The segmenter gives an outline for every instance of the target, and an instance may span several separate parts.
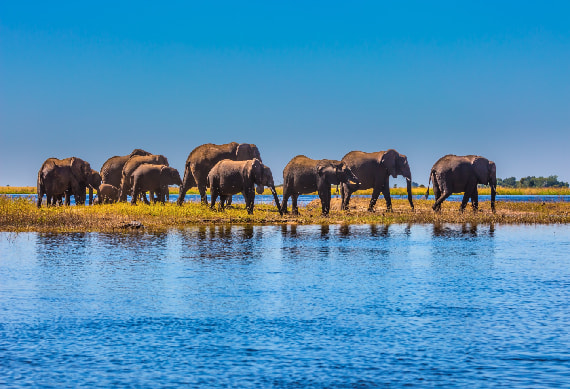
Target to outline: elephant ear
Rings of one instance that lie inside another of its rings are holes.
[[[254,158],[251,146],[250,144],[242,143],[237,146],[236,153],[236,160],[240,161],[249,160]]]
[[[380,157],[380,162],[379,160],[380,165],[387,169],[389,175],[390,175],[395,178],[397,177],[396,160],[396,159],[399,155],[397,151],[396,151],[392,149],[385,151]]]
[[[485,158],[476,156],[472,161],[472,165],[479,184],[488,185],[490,178],[490,171],[491,169],[489,161]]]

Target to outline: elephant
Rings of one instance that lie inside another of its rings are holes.
[[[133,184],[131,204],[135,206],[138,196],[148,191],[156,192],[160,200],[164,205],[164,198],[162,195],[164,188],[168,188],[169,185],[181,185],[182,181],[180,177],[179,172],[175,169],[166,165],[143,164],[137,167],[132,174]],[[147,205],[149,202],[144,195],[143,200]],[[154,196],[150,196],[154,203],[155,201]]]
[[[330,212],[331,191],[331,185],[339,185],[352,181],[357,188],[360,184],[359,180],[345,162],[334,160],[325,159],[319,160],[314,160],[302,155],[298,155],[289,162],[284,169],[283,174],[283,203],[281,209],[283,213],[287,213],[287,206],[288,198],[292,196],[292,214],[298,214],[297,199],[299,195],[318,191],[321,202],[322,209],[322,213],[325,217]]]
[[[151,155],[151,153],[141,149],[134,149],[129,155],[121,156],[115,156],[108,159],[102,166],[100,170],[103,184],[108,184],[113,186],[119,188],[121,184],[123,167],[130,158],[136,156],[142,156]]]
[[[70,157],[65,159],[49,158],[43,163],[38,173],[37,186],[38,195],[37,206],[40,207],[43,196],[46,192],[44,180],[46,176],[41,172],[47,172],[45,169],[49,170],[52,165],[63,166],[68,166],[79,186],[79,190],[73,189],[73,194],[76,200],[76,204],[85,204],[85,195],[87,187],[89,187],[89,204],[92,204],[93,200],[93,187],[91,186],[92,180],[91,175],[93,171],[89,163],[77,157]],[[61,196],[66,195],[66,205],[70,204],[69,191],[66,193],[62,193]],[[60,197],[55,200],[62,198]]]
[[[428,184],[428,189],[425,197],[428,198],[430,182],[433,180],[433,188],[436,201],[433,206],[433,211],[440,211],[442,202],[453,193],[465,192],[463,198],[460,208],[461,213],[464,210],[470,198],[475,212],[478,208],[478,195],[477,184],[490,185],[491,189],[491,207],[493,214],[495,211],[495,201],[497,180],[496,175],[496,166],[494,162],[480,156],[474,155],[461,156],[451,155],[446,155],[438,160],[431,169]]]
[[[186,160],[183,183],[180,188],[178,201],[178,205],[182,205],[187,191],[192,187],[197,186],[201,197],[201,202],[207,205],[207,198],[206,193],[208,172],[219,162],[225,159],[236,161],[242,161],[256,159],[262,162],[259,151],[256,145],[252,144],[232,142],[227,144],[220,145],[209,143],[197,147],[191,152]],[[232,201],[230,196],[229,202]]]
[[[400,175],[406,178],[408,199],[410,205],[413,211],[414,205],[412,200],[411,177],[411,173],[407,158],[393,149],[388,149],[390,150],[370,153],[359,151],[351,151],[344,156],[341,161],[345,163],[358,178],[361,186],[357,188],[345,182],[341,187],[342,209],[348,209],[351,194],[358,189],[373,189],[371,200],[368,209],[369,212],[373,212],[375,205],[380,193],[383,193],[388,211],[392,209],[389,184],[389,179],[390,175],[395,178]]]
[[[213,209],[218,196],[220,196],[220,209],[224,209],[229,198],[233,195],[242,192],[244,197],[248,214],[253,214],[255,192],[262,194],[264,190],[264,186],[269,186],[274,196],[275,203],[281,215],[280,202],[276,193],[271,170],[257,159],[242,161],[235,161],[226,159],[217,163],[210,171],[207,177],[207,183],[210,188],[211,196],[211,208]],[[254,185],[258,188],[254,191]]]
[[[98,189],[98,194],[97,203],[99,204],[110,203],[114,203],[118,201],[119,197],[119,188],[109,184],[102,183]]]
[[[57,164],[53,161],[46,161],[42,166],[38,174],[38,194],[37,207],[40,208],[44,193],[47,199],[46,202],[47,206],[56,205],[57,202],[62,203],[62,197],[66,195],[66,205],[70,205],[69,196],[71,194],[78,197],[81,191],[81,186],[74,173],[70,165],[61,165]],[[85,189],[83,189],[83,196],[85,196]]]
[[[127,196],[132,190],[133,181],[132,176],[133,172],[140,166],[144,164],[159,165],[164,165],[169,166],[168,160],[165,156],[161,155],[148,155],[144,156],[134,156],[128,159],[123,168],[120,189],[120,194],[119,201],[124,202],[127,200]]]

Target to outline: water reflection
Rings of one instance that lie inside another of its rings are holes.
[[[479,225],[475,223],[464,223],[460,225],[435,222],[433,226],[432,236],[435,238],[438,237],[442,237],[455,239],[460,238],[473,238],[481,236],[485,236],[494,237],[495,226],[494,223],[487,225]]]

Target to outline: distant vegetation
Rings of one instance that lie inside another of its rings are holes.
[[[541,177],[530,176],[524,177],[517,181],[515,177],[511,177],[503,179],[499,178],[498,177],[497,182],[498,186],[509,188],[569,188],[569,182],[563,182],[558,180],[558,176],[552,175],[548,177]]]

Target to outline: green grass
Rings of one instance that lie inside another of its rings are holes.
[[[444,202],[441,213],[436,213],[431,210],[432,200],[415,200],[416,210],[412,212],[406,200],[393,200],[393,212],[385,212],[385,201],[379,200],[374,213],[367,212],[369,198],[352,198],[350,211],[339,211],[340,199],[334,198],[331,205],[331,214],[327,217],[321,216],[320,203],[317,199],[307,206],[300,209],[301,215],[297,216],[290,215],[280,216],[275,207],[270,205],[255,205],[254,215],[248,215],[243,205],[238,205],[221,212],[197,203],[186,203],[181,207],[174,204],[158,205],[147,205],[141,204],[133,206],[127,203],[94,206],[48,207],[37,208],[30,199],[11,199],[5,196],[0,196],[0,231],[51,231],[55,232],[88,231],[126,231],[133,220],[140,223],[148,230],[164,230],[192,225],[224,224],[335,224],[448,223],[499,223],[503,224],[518,223],[550,224],[557,223],[570,223],[570,204],[561,202],[553,203],[524,203],[498,202],[496,214],[490,213],[489,202],[480,202],[480,211],[473,213],[469,207],[463,214],[458,212],[459,202]]]

